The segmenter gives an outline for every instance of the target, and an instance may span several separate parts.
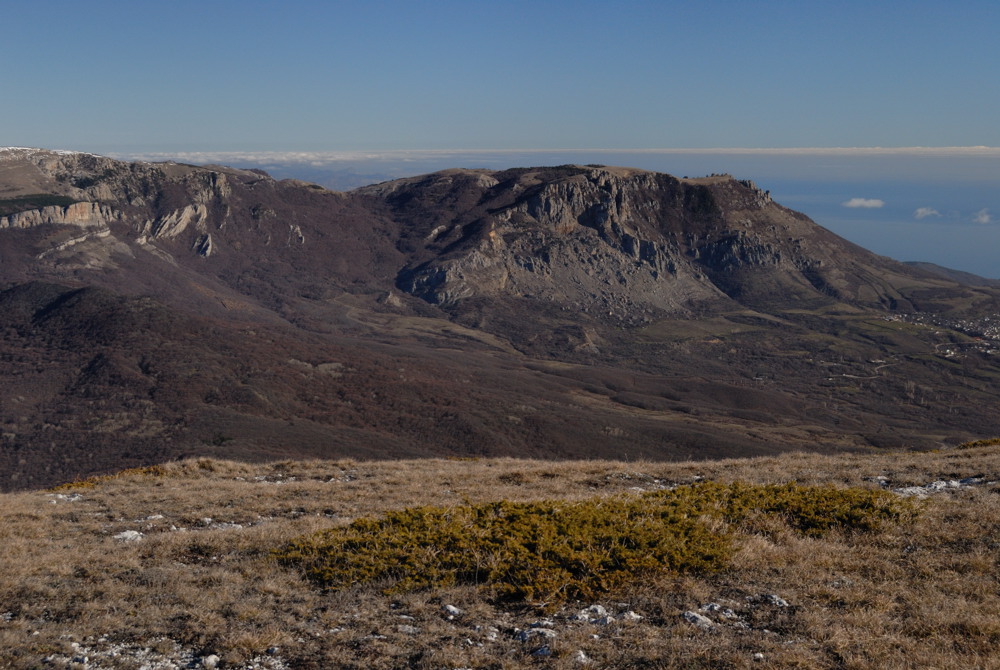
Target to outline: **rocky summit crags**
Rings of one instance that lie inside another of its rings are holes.
[[[0,383],[0,487],[18,488],[191,454],[254,459],[353,456],[488,455],[679,458],[767,453],[781,450],[927,447],[1000,433],[995,413],[1000,378],[997,288],[985,281],[875,256],[781,206],[754,183],[723,175],[689,179],[627,168],[576,165],[499,171],[457,169],[340,192],[251,170],[170,163],[129,163],[87,154],[26,149],[0,149]]]

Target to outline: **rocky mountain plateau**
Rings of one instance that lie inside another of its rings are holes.
[[[927,265],[909,265],[872,254],[776,203],[754,183],[724,175],[690,179],[627,168],[571,165],[499,171],[456,169],[339,192],[253,170],[171,163],[127,163],[89,154],[10,148],[0,155],[0,489],[33,488],[128,467],[194,456],[260,461],[281,459],[517,456],[550,459],[701,459],[798,451],[927,449],[1000,434],[1000,290],[997,283]]]

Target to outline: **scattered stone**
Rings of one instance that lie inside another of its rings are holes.
[[[600,605],[592,605],[581,610],[571,617],[572,620],[588,622],[608,616],[606,608]]]
[[[447,615],[449,619],[463,615],[463,610],[455,606],[447,604],[442,607],[442,612]]]
[[[531,656],[538,657],[548,657],[552,655],[552,649],[547,645],[545,645],[532,652]]]
[[[516,633],[516,639],[521,642],[527,642],[535,638],[544,638],[548,639],[555,638],[557,635],[556,631],[549,628],[533,628],[528,630],[521,630]]]
[[[690,623],[705,630],[712,629],[715,625],[710,619],[702,615],[692,611],[685,611],[681,616]]]
[[[397,631],[404,634],[413,635],[419,634],[422,630],[420,628],[415,626],[403,624],[397,626]]]
[[[753,654],[753,660],[756,661],[764,661],[765,657],[763,653],[759,652]]]
[[[84,496],[78,493],[66,494],[53,493],[47,495],[53,499],[48,502],[55,504],[61,502],[75,502],[81,500]]]
[[[70,643],[71,654],[52,654],[41,659],[45,666],[65,667],[74,665],[80,668],[143,668],[149,670],[179,670],[183,668],[202,668],[206,670],[215,670],[224,664],[219,656],[214,654],[202,656],[168,638],[159,638],[140,644],[112,644],[103,636],[89,645],[76,642]],[[278,650],[275,646],[274,652],[267,656],[261,656],[250,659],[238,666],[244,670],[290,670],[287,662],[277,655]]]
[[[622,615],[622,619],[626,621],[630,621],[634,622],[641,621],[644,617],[640,615],[633,611],[629,610]]]
[[[789,603],[785,600],[774,594],[760,594],[760,595],[747,598],[752,602],[762,603],[778,607],[789,607]]]
[[[534,622],[528,624],[529,628],[553,628],[556,626],[556,622],[550,619],[544,619]]]
[[[142,540],[144,536],[141,532],[133,530],[126,530],[113,536],[114,539],[124,542],[133,542]]]
[[[912,486],[893,489],[894,493],[908,497],[913,496],[921,498],[937,493],[945,491],[967,488],[987,483],[982,477],[969,477],[958,480],[941,480],[935,481],[923,486]]]
[[[726,608],[717,603],[711,602],[700,607],[700,611],[715,613],[725,618],[730,619],[738,618],[738,616],[732,609]]]
[[[577,650],[572,657],[573,661],[579,664],[587,664],[591,662],[591,660],[586,654],[583,650]]]

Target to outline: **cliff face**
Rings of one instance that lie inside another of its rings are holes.
[[[65,206],[48,206],[37,209],[19,212],[5,217],[0,217],[0,229],[9,228],[29,228],[45,224],[78,226],[83,228],[98,227],[107,227],[111,221],[120,220],[121,214],[110,207],[93,202],[79,202]]]
[[[302,182],[278,182],[257,171],[172,164],[128,163],[86,154],[7,149],[0,152],[0,202],[8,203],[8,215],[0,217],[0,229],[34,230],[33,258],[58,275],[58,268],[118,267],[127,260],[188,268],[255,297],[344,291],[401,291],[433,305],[453,310],[468,300],[530,300],[542,306],[587,313],[618,324],[637,325],[665,313],[683,313],[733,301],[752,307],[797,303],[813,305],[837,301],[897,309],[914,307],[905,289],[919,272],[862,250],[779,205],[753,183],[722,176],[681,180],[665,174],[602,166],[568,166],[497,171],[451,170],[337,194]],[[73,203],[10,211],[29,194],[47,194]]]
[[[496,173],[454,171],[394,186],[390,194],[381,186],[361,191],[385,197],[410,231],[408,242],[416,260],[400,271],[396,286],[431,303],[450,307],[469,297],[527,297],[604,315],[626,323],[640,322],[659,312],[681,312],[707,303],[733,299],[750,303],[843,300],[877,304],[900,299],[891,282],[865,279],[888,263],[816,226],[806,218],[780,206],[752,183],[725,176],[682,180],[666,175],[619,168],[566,166],[562,168],[519,170]],[[422,201],[475,203],[431,216]],[[894,272],[907,272],[893,264]]]

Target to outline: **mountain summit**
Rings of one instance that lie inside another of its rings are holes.
[[[457,170],[360,189],[355,193],[376,197],[388,204],[394,220],[403,222],[404,245],[412,259],[397,280],[397,286],[434,304],[452,305],[467,297],[491,295],[526,296],[604,313],[628,324],[651,312],[689,312],[692,307],[725,300],[771,306],[778,304],[828,303],[833,299],[874,306],[910,306],[900,290],[915,277],[912,271],[871,254],[815,225],[807,217],[783,208],[750,181],[739,181],[727,175],[681,180],[665,174],[600,166],[566,166],[498,172]]]
[[[0,401],[0,460],[13,488],[201,452],[240,458],[478,454],[548,457],[702,457],[808,448],[826,449],[931,446],[996,433],[998,290],[987,283],[875,256],[776,203],[752,182],[721,175],[690,179],[620,167],[571,165],[498,171],[457,169],[340,192],[251,170],[170,163],[127,163],[94,155],[29,149],[0,149],[1,379],[11,392]]]

